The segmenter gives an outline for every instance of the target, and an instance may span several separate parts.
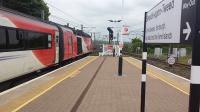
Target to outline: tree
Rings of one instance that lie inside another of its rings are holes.
[[[138,47],[139,47],[141,51],[142,46],[142,42],[139,38],[135,37],[137,38],[132,39],[132,46],[131,47],[133,52],[136,52]]]
[[[137,38],[132,39],[132,42],[130,43],[124,43],[124,47],[123,50],[124,52],[133,53],[141,53],[142,47],[142,43],[141,39],[136,37]],[[139,48],[141,49],[138,49]]]
[[[42,11],[44,11],[44,19],[47,20],[48,20],[48,18],[50,14],[49,9],[46,3],[42,0],[2,0],[2,4],[4,7],[19,11],[20,12],[33,16],[39,18],[41,18]]]

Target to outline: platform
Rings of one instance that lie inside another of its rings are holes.
[[[118,58],[108,57],[95,57],[91,56],[83,59],[70,65],[64,67],[50,73],[7,91],[0,94],[0,112],[70,112],[140,112],[140,107],[141,63],[140,61],[130,57],[124,57],[123,72],[124,76],[120,77],[116,75],[117,73]],[[188,95],[189,91],[189,80],[179,77],[174,74],[165,71],[150,65],[148,65],[148,71],[146,97],[146,112],[187,112],[189,99]]]

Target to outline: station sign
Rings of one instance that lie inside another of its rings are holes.
[[[164,0],[154,7],[154,8],[147,12],[146,19],[146,29],[145,34],[146,32],[145,41],[147,43],[190,43],[195,35],[195,30],[196,4],[195,0]]]

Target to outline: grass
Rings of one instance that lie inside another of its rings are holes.
[[[188,64],[188,60],[191,59],[191,56],[186,56],[184,57],[180,57],[178,58],[178,62],[184,64]]]

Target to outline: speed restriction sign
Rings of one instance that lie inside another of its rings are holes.
[[[169,57],[167,61],[169,63],[167,64],[174,65],[176,61],[174,57]]]

